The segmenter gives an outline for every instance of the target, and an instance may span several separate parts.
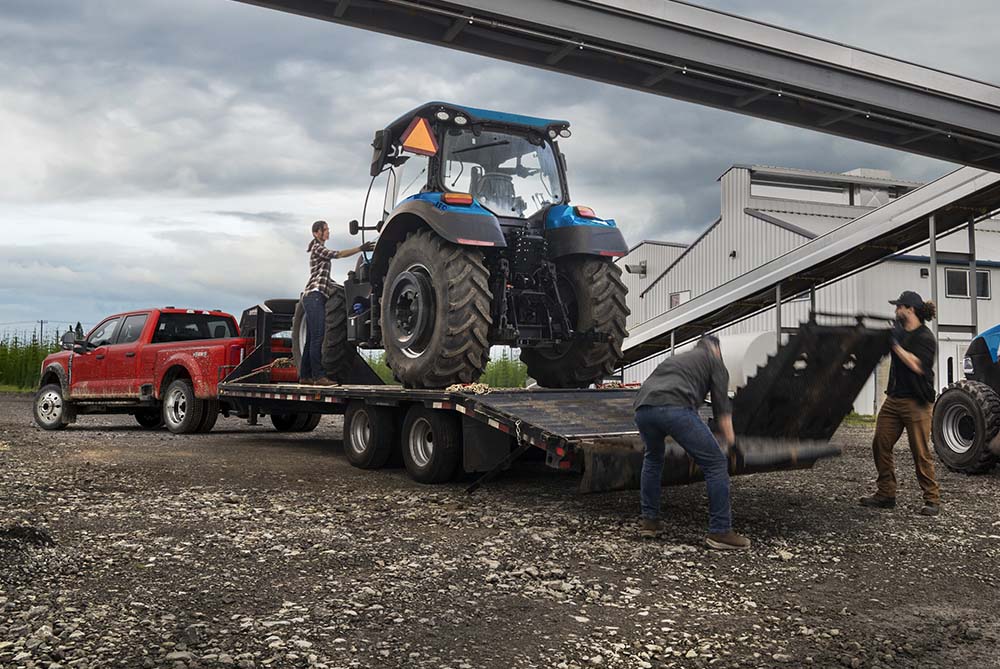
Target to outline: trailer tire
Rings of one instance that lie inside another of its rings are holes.
[[[169,384],[163,398],[162,413],[165,425],[172,434],[188,434],[196,432],[202,423],[205,409],[205,401],[198,399],[195,395],[192,383],[186,379],[177,379]]]
[[[152,408],[150,409],[142,409],[136,412],[134,416],[138,424],[143,428],[147,430],[152,430],[159,429],[164,427],[162,408]]]
[[[567,305],[571,323],[576,330],[585,332],[592,329],[610,335],[609,341],[596,342],[577,340],[562,344],[555,348],[523,348],[519,359],[526,364],[528,373],[540,386],[554,388],[583,388],[612,373],[622,357],[622,343],[627,333],[626,320],[630,312],[626,304],[627,289],[621,279],[621,269],[613,262],[591,256],[570,256],[557,261],[560,295],[566,301],[564,292],[570,294]]]
[[[206,400],[204,403],[204,409],[202,421],[197,430],[198,433],[208,433],[213,429],[218,419],[219,413],[219,404],[218,400]]]
[[[301,419],[301,423],[295,431],[302,432],[311,432],[318,426],[322,418],[322,414],[314,413],[309,414],[303,414],[304,418]]]
[[[68,425],[71,406],[69,402],[65,400],[61,384],[48,384],[39,389],[35,396],[33,404],[33,414],[35,423],[42,429],[51,431],[64,429]]]
[[[461,426],[458,416],[446,411],[429,409],[421,405],[414,405],[407,411],[402,430],[402,453],[405,466],[412,479],[421,483],[443,483],[453,479],[460,464],[462,451]]]
[[[1000,396],[989,386],[978,381],[963,380],[950,385],[935,402],[932,423],[932,436],[935,450],[939,458],[949,470],[967,474],[980,474],[989,472],[997,462],[998,458],[990,449],[990,444],[1000,431]]]
[[[302,416],[305,414],[292,413],[287,414],[270,414],[270,420],[276,431],[281,432],[293,432],[298,431],[298,427],[303,424]]]
[[[475,382],[484,372],[489,356],[488,332],[492,322],[490,314],[492,296],[489,286],[489,273],[480,252],[450,243],[427,228],[410,233],[394,252],[385,279],[381,302],[381,330],[387,363],[396,378],[407,388],[444,388],[451,384]]]
[[[394,452],[399,451],[397,410],[387,407],[371,406],[360,400],[355,400],[350,403],[344,415],[343,426],[343,435],[344,453],[353,466],[363,469],[378,469],[384,467],[390,460]]]

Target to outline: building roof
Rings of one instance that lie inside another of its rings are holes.
[[[911,189],[923,186],[923,182],[868,176],[858,173],[839,173],[782,167],[759,165],[734,164],[721,175],[719,179],[727,172],[733,169],[745,169],[750,171],[753,176],[767,177],[797,183],[834,184],[856,184],[878,186],[885,188],[896,187]],[[852,172],[860,172],[864,170],[852,170]]]
[[[644,245],[649,245],[666,246],[684,249],[688,248],[689,245],[681,243],[672,242],[656,240],[642,240],[630,248],[628,252],[629,254]]]

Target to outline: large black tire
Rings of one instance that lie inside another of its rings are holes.
[[[428,229],[410,233],[395,251],[387,273],[381,300],[381,328],[387,363],[394,375],[404,386],[412,388],[444,388],[451,384],[475,382],[482,374],[488,361],[491,294],[489,287],[489,275],[480,252],[449,243]]]
[[[627,289],[622,281],[620,268],[609,260],[588,256],[571,256],[558,261],[559,288],[561,297],[568,308],[571,323],[577,331],[586,332],[592,330],[610,335],[609,340],[599,342],[579,340],[564,343],[556,347],[522,349],[520,357],[527,367],[528,374],[541,386],[553,388],[580,388],[601,380],[615,369],[622,357],[622,343],[626,335],[626,318],[630,312],[626,304]]]
[[[290,432],[297,431],[297,427],[301,425],[303,421],[302,417],[306,414],[291,413],[289,414],[273,414],[269,417],[272,423],[277,432]]]
[[[939,397],[934,406],[932,433],[934,448],[940,460],[951,470],[967,474],[979,474],[989,472],[999,459],[990,449],[990,444],[1000,431],[1000,395],[987,385],[977,381],[963,380],[950,385]]]
[[[170,383],[163,397],[162,412],[164,422],[168,430],[175,434],[188,434],[197,432],[203,421],[206,402],[196,397],[191,382],[186,379],[177,379]]]
[[[199,433],[208,433],[213,429],[217,421],[220,412],[218,400],[205,400],[202,420],[196,431]]]
[[[164,426],[162,410],[159,408],[139,409],[134,415],[137,422],[142,428],[149,430],[161,429]]]
[[[347,341],[347,317],[346,296],[343,286],[336,285],[326,303],[324,338],[321,350],[321,364],[326,375],[333,379],[340,381],[349,366],[350,354],[356,349]],[[300,379],[304,377],[301,368],[303,349],[306,342],[306,322],[304,309],[301,300],[295,306],[292,327],[292,347],[293,361],[299,372]]]
[[[33,414],[36,425],[45,430],[60,430],[65,428],[69,422],[70,403],[65,400],[61,386],[57,384],[48,384],[39,389],[35,396],[33,404]]]
[[[350,403],[344,415],[343,426],[343,441],[345,454],[352,465],[362,469],[376,469],[384,467],[389,461],[394,452],[399,450],[398,432],[399,428],[397,410],[392,408],[367,405],[364,401],[356,400]]]
[[[461,462],[462,449],[461,426],[458,415],[448,411],[429,409],[421,405],[414,405],[408,410],[403,424],[401,444],[404,464],[412,479],[421,483],[440,483],[450,481],[455,475]]]
[[[322,414],[314,413],[312,414],[302,414],[302,417],[297,424],[297,429],[294,431],[303,432],[311,432],[318,426],[322,418]]]

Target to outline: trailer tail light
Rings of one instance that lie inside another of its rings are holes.
[[[612,257],[620,257],[625,255],[625,251],[599,251],[599,255],[603,256]]]
[[[592,208],[584,206],[576,206],[574,209],[577,216],[582,218],[593,219],[597,219],[598,217]]]
[[[442,195],[442,199],[446,204],[453,205],[470,206],[474,200],[472,195],[467,193],[445,193]]]
[[[239,365],[242,361],[244,350],[243,346],[239,345],[231,345],[229,351],[229,365],[235,367]]]

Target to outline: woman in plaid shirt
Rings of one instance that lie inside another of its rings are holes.
[[[369,242],[357,247],[340,251],[327,249],[324,244],[330,237],[329,225],[323,220],[312,223],[312,233],[314,238],[307,247],[310,258],[310,276],[305,288],[302,300],[307,324],[307,336],[303,351],[299,373],[301,384],[328,386],[336,383],[327,378],[322,368],[322,344],[325,333],[325,322],[326,302],[337,285],[330,277],[332,259],[349,257],[358,253],[372,251],[376,242]]]

